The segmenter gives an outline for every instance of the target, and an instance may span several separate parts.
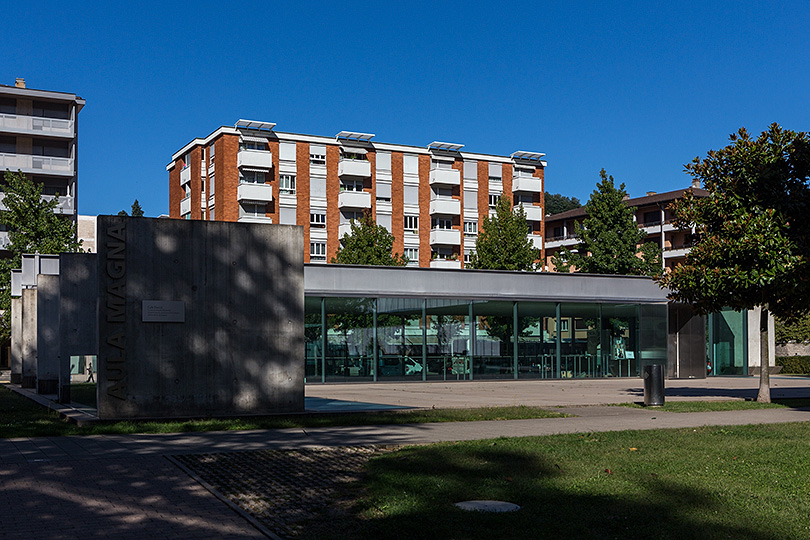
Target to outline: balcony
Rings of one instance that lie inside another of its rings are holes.
[[[429,241],[431,245],[458,246],[461,246],[461,231],[454,229],[432,229],[430,233]]]
[[[543,192],[542,179],[531,176],[519,175],[513,178],[513,186],[512,188],[513,192],[540,193]]]
[[[273,159],[272,152],[261,150],[240,150],[237,155],[237,164],[238,168],[262,171],[269,171],[273,166]]]
[[[348,223],[343,223],[339,225],[338,238],[341,239],[347,234],[351,235],[351,222],[346,222]]]
[[[54,210],[54,213],[59,214],[71,214],[75,213],[75,199],[70,196],[64,196],[60,195],[58,204]],[[3,202],[5,197],[4,193],[0,192],[0,211],[8,210],[7,209]],[[53,195],[42,195],[42,199],[48,201],[52,200],[57,196]]]
[[[180,215],[183,216],[191,212],[191,197],[189,196],[181,200],[180,205]]]
[[[342,178],[345,177],[349,177],[366,178],[371,177],[371,169],[370,162],[366,160],[358,160],[342,158],[338,163],[338,176]]]
[[[190,183],[191,177],[191,166],[187,166],[181,170],[180,175],[181,186],[184,186],[186,184]]]
[[[543,239],[541,235],[529,234],[527,237],[530,242],[532,243],[532,247],[536,249],[542,249],[543,245]]]
[[[542,207],[526,204],[521,204],[521,205],[525,212],[527,221],[543,221],[544,216]]]
[[[237,221],[241,223],[257,223],[272,224],[273,222],[271,217],[261,216],[246,215],[244,216],[240,216]]]
[[[429,182],[431,186],[437,185],[444,186],[460,186],[460,171],[456,169],[434,168],[429,171]]]
[[[456,269],[461,269],[461,261],[457,260],[445,259],[435,259],[430,262],[430,268]]]
[[[237,188],[237,200],[240,202],[250,202],[260,204],[265,204],[273,201],[273,186],[265,183],[240,183]]]
[[[74,159],[70,158],[54,157],[23,154],[0,154],[0,170],[8,169],[12,171],[22,170],[22,172],[34,174],[48,174],[55,175],[74,176]]]
[[[71,120],[18,115],[12,114],[0,114],[0,131],[17,133],[21,134],[37,136],[53,136],[70,138],[74,138],[74,122]]]
[[[429,212],[432,215],[442,215],[461,216],[461,211],[460,200],[448,198],[436,198],[430,201]]]
[[[343,191],[339,193],[338,202],[339,209],[371,209],[371,195],[369,192],[355,191]]]

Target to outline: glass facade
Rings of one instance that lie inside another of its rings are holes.
[[[667,363],[667,304],[609,304],[457,299],[453,298],[321,297],[308,296],[305,301],[306,381],[311,382],[410,380],[456,380],[554,378],[637,377],[645,363]]]
[[[707,349],[708,362],[707,369],[708,375],[747,375],[748,368],[747,363],[747,312],[725,309],[717,313],[710,314],[707,321],[708,337],[708,345]]]

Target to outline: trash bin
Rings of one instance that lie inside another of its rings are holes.
[[[643,369],[644,401],[644,406],[663,406],[665,402],[664,389],[664,379],[663,366],[660,364],[645,365]]]

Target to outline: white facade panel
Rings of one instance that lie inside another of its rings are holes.
[[[411,154],[404,154],[403,159],[403,173],[408,174],[418,175],[418,156]]]
[[[383,182],[378,180],[376,184],[376,198],[382,198],[391,199],[391,182],[387,181]]]
[[[310,176],[310,197],[322,198],[325,199],[326,197],[326,178],[322,176]]]
[[[376,152],[376,160],[375,164],[377,172],[385,171],[391,171],[391,153],[386,151],[381,152]]]
[[[283,142],[283,141],[279,143],[279,160],[289,161],[296,162],[296,143],[292,142]]]
[[[360,209],[371,208],[371,194],[367,192],[347,191],[339,192],[338,201],[338,208],[355,209]]]

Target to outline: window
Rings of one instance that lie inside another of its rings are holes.
[[[310,213],[310,223],[311,227],[318,228],[325,228],[326,217],[326,213]]]
[[[355,191],[362,192],[363,190],[364,183],[362,179],[358,179],[356,180],[343,180],[341,184],[341,191]]]
[[[184,187],[185,197],[189,197],[191,194],[191,188],[189,184],[186,184]]]
[[[215,176],[216,175],[213,174],[209,175],[209,183],[210,191],[208,195],[213,196],[215,192]]]
[[[341,148],[341,158],[344,159],[363,161],[367,161],[367,156],[365,151],[349,148]]]
[[[464,235],[477,235],[477,221],[464,221]]]
[[[404,215],[404,231],[415,232],[418,230],[418,216],[414,215]]]
[[[208,153],[209,151],[209,159],[212,163],[215,157],[215,146],[216,145],[212,144],[207,148],[209,148]]]
[[[240,141],[239,150],[263,150],[261,151],[267,150],[267,144],[265,143],[254,141]]]
[[[643,224],[648,226],[651,225],[655,225],[660,224],[661,220],[661,216],[660,211],[651,211],[649,212],[644,212],[643,217]]]
[[[497,183],[501,183],[503,178],[494,176],[489,176],[489,182]]]
[[[443,198],[447,199],[452,198],[453,192],[452,188],[444,188],[438,187],[433,189],[436,197],[437,198]]]
[[[296,190],[295,181],[295,175],[289,174],[280,174],[279,187],[279,194],[295,194]]]
[[[209,207],[209,220],[215,220],[215,208],[216,207],[213,206]]]
[[[265,183],[266,180],[264,172],[252,171],[240,171],[239,176],[239,183]]]
[[[326,242],[310,242],[310,261],[326,261]]]
[[[465,266],[471,263],[471,257],[473,252],[469,251],[464,253],[464,258],[463,258]]]
[[[240,203],[240,216],[259,217],[265,217],[266,211],[266,204]]]
[[[310,153],[310,164],[315,165],[326,165],[326,155],[323,153]]]
[[[489,194],[489,207],[494,209],[497,205],[498,201],[502,194],[498,193],[496,194]]]
[[[352,221],[356,221],[360,222],[363,217],[363,212],[359,211],[341,211],[341,217],[342,215],[341,223],[347,223]]]
[[[404,248],[404,254],[408,259],[408,265],[418,265],[419,259],[419,248]]]
[[[452,219],[448,218],[433,218],[432,223],[432,229],[452,229]]]
[[[523,204],[529,206],[533,204],[533,196],[530,194],[520,194],[514,196],[514,200],[515,204]]]

